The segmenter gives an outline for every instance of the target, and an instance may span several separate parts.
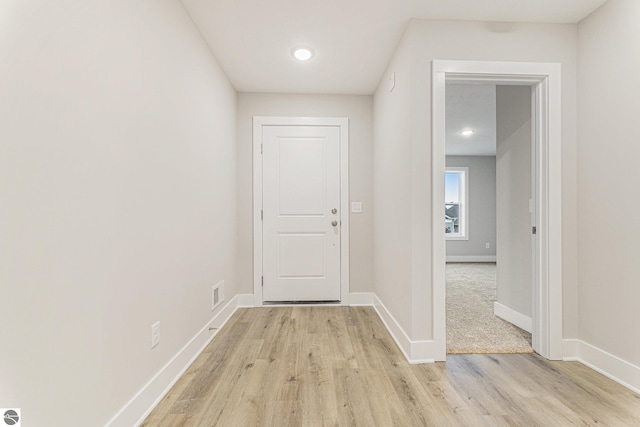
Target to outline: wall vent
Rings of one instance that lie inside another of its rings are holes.
[[[220,303],[224,301],[224,280],[223,280],[212,287],[211,304],[211,310],[214,310]]]

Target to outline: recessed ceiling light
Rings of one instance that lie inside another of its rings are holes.
[[[469,136],[473,135],[475,132],[475,130],[471,129],[466,129],[459,132],[460,135],[468,137]]]
[[[293,56],[297,59],[301,61],[306,61],[310,59],[313,55],[313,52],[308,48],[297,48],[293,50]]]

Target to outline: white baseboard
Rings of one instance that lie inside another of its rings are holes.
[[[432,340],[416,341],[411,341],[400,325],[395,319],[376,295],[373,295],[374,302],[373,306],[377,313],[401,351],[410,364],[431,363],[435,362],[434,353],[434,343]]]
[[[374,306],[374,293],[350,293],[348,303],[349,306]]]
[[[511,308],[497,302],[494,302],[494,314],[499,317],[508,322],[530,333],[532,332],[532,318],[527,316],[512,309]]]
[[[487,255],[489,256],[481,255],[476,256],[446,256],[446,262],[471,262],[469,263],[476,262],[497,262],[497,258],[496,255]]]
[[[563,361],[579,361],[578,355],[579,353],[579,346],[580,340],[576,339],[563,339],[562,346]]]
[[[245,308],[250,308],[255,306],[255,299],[253,294],[239,294],[235,297],[237,297],[238,301],[237,303],[238,307]]]
[[[240,301],[245,300],[247,295],[237,295],[223,306],[181,350],[170,360],[131,398],[127,404],[106,423],[106,427],[127,427],[140,425],[200,354],[240,306]],[[216,327],[216,331],[209,331],[209,327]],[[253,306],[253,295],[250,300]]]
[[[589,367],[640,395],[640,366],[635,365],[581,340],[575,339],[563,341],[563,351],[566,351],[563,360],[568,361],[577,361]]]

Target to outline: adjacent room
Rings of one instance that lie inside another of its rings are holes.
[[[640,180],[639,149],[633,138],[640,102],[631,84],[640,73],[640,4],[637,0],[443,1],[429,0],[280,1],[188,0],[5,0],[0,3],[0,413],[13,426],[302,425],[639,425],[640,417],[640,331],[638,327],[640,228],[631,222],[621,226],[620,207],[632,213],[640,204],[629,189]],[[517,340],[482,338],[484,331],[457,328],[452,310],[470,326],[497,321]],[[480,148],[485,125],[465,122],[464,116],[494,123],[492,148]],[[466,151],[444,144],[449,131]],[[459,122],[447,111],[459,104]],[[464,341],[455,349],[450,334]]]
[[[447,331],[447,354],[502,353],[529,353],[533,351],[532,340],[531,300],[534,292],[533,286],[532,247],[536,242],[530,233],[531,227],[535,223],[533,203],[532,172],[536,169],[532,164],[533,152],[531,94],[531,86],[508,86],[491,84],[451,82],[446,86],[446,150],[445,205]]]

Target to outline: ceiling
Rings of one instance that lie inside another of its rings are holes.
[[[445,147],[446,155],[469,156],[494,156],[496,152],[496,84],[457,84],[447,83],[445,94],[446,142]],[[464,136],[459,133],[466,129],[470,129],[475,132],[469,136]]]
[[[372,94],[377,87],[396,47],[411,18],[519,22],[577,23],[607,0],[307,0],[181,0],[237,91],[246,92],[361,94]],[[304,63],[296,61],[291,54],[293,47],[307,45],[315,51],[315,57]]]

